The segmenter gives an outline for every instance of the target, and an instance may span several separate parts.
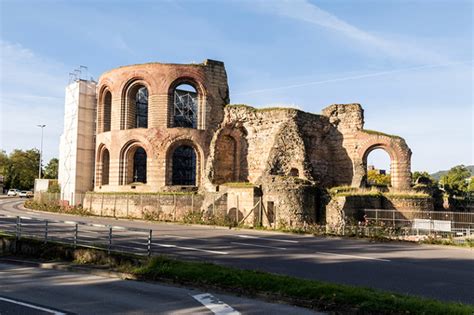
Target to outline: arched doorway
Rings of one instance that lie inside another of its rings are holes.
[[[193,186],[197,185],[196,184],[196,153],[193,147],[186,145],[181,145],[176,148],[173,152],[171,161],[172,167],[171,185]]]
[[[382,148],[378,147],[374,147],[366,153],[366,159],[364,163],[366,169],[365,186],[370,187],[377,187],[382,188],[391,186],[391,160],[390,156],[387,151]]]

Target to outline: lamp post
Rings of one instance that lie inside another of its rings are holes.
[[[41,128],[41,139],[40,154],[39,165],[38,178],[41,179],[42,163],[42,157],[43,139],[43,130],[46,125],[42,124],[44,125],[36,125]]]

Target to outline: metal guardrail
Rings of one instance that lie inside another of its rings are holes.
[[[364,218],[367,223],[375,223],[375,225],[382,223],[400,228],[409,229],[418,234],[423,231],[434,232],[444,232],[453,234],[457,236],[470,236],[474,231],[474,213],[435,211],[405,211],[397,210],[375,209],[364,209]]]
[[[69,221],[49,220],[19,216],[0,215],[0,231],[5,234],[15,236],[18,240],[22,237],[27,237],[44,241],[44,243],[53,242],[85,247],[107,250],[109,252],[115,252],[130,253],[151,256],[153,249],[153,234],[151,229],[146,229],[128,228],[116,226],[79,222]]]

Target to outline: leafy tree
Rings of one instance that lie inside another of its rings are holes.
[[[368,170],[367,175],[367,181],[369,184],[376,185],[389,186],[391,182],[391,180],[390,175],[382,174],[381,174],[376,170]]]
[[[471,175],[469,184],[468,189],[469,192],[474,192],[474,176],[472,176]]]
[[[56,158],[52,158],[46,166],[44,172],[44,178],[51,179],[57,179],[58,177],[58,166],[59,160]]]
[[[6,176],[5,175],[5,173],[8,167],[9,161],[9,160],[8,156],[4,150],[0,150],[0,175]]]
[[[31,189],[34,185],[34,181],[37,176],[38,169],[39,165],[39,152],[37,149],[33,149],[25,151],[16,149],[12,152],[8,158],[4,172],[4,180],[6,188]]]
[[[440,182],[443,186],[445,190],[449,195],[454,196],[452,195],[460,196],[464,195],[468,190],[468,184],[467,180],[471,175],[470,171],[463,165],[459,165],[450,169],[447,174],[441,177]]]
[[[436,181],[429,173],[425,171],[419,172],[420,171],[416,171],[412,173],[412,180],[413,184],[415,184],[419,181],[421,183],[425,183],[431,185],[436,183]]]

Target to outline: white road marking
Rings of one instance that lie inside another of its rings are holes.
[[[64,221],[64,223],[69,224],[75,224],[78,222],[70,221]]]
[[[193,295],[194,300],[195,299],[202,304],[212,312],[217,315],[240,315],[241,313],[237,311],[230,306],[219,300],[219,299],[208,293],[203,293],[205,294]]]
[[[165,244],[157,243],[153,243],[153,245],[155,245],[168,248],[174,248],[188,250],[193,251],[197,251],[210,253],[223,255],[227,255],[229,253],[227,252],[220,251],[208,250],[202,249],[189,247],[179,246],[171,244]]]
[[[329,255],[345,257],[352,258],[367,260],[371,260],[387,262],[391,262],[391,260],[386,259],[378,258],[363,256],[354,255],[342,254],[327,252],[315,252],[318,254]]]
[[[23,216],[19,217],[22,219],[31,220],[33,219],[30,217],[24,217]]]
[[[97,227],[108,227],[106,225],[98,224],[91,224],[92,226]]]
[[[244,238],[255,239],[259,239],[273,241],[278,242],[295,243],[299,243],[299,241],[293,240],[276,239],[261,237],[246,235],[236,235],[237,237]]]
[[[195,238],[181,236],[173,235],[164,235],[162,236],[168,237],[172,237],[182,239],[193,239]]]
[[[0,297],[0,300],[11,303],[27,307],[38,310],[53,314],[58,315],[65,315],[65,313],[60,312],[42,307],[37,306],[30,304],[6,298]]]
[[[247,243],[235,242],[231,242],[231,244],[243,245],[245,246],[258,247],[263,248],[278,249],[285,250],[288,248],[278,247],[263,245],[251,244]]]

